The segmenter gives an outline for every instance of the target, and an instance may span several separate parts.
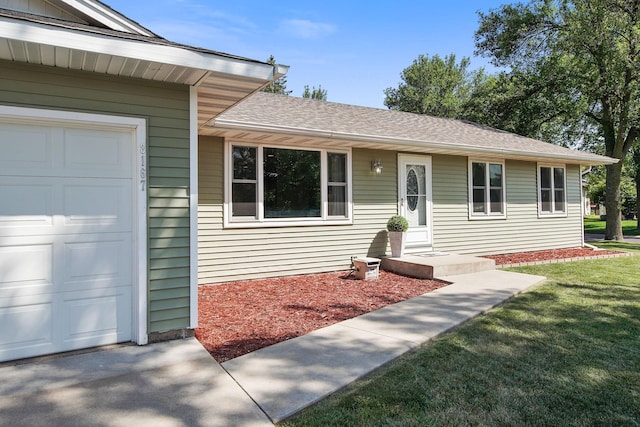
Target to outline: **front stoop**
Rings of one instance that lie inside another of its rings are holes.
[[[404,275],[424,279],[429,279],[494,270],[495,268],[495,261],[491,259],[464,255],[452,254],[428,254],[424,255],[406,255],[396,258],[391,257],[383,258],[380,266],[385,270]]]

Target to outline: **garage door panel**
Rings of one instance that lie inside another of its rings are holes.
[[[35,295],[53,292],[53,244],[39,244],[29,243],[27,239],[13,239],[4,245],[0,239],[0,298],[13,298],[24,295]]]
[[[0,218],[0,237],[2,234],[2,230],[17,227],[23,228],[41,226],[51,226],[53,217],[53,207],[54,185],[42,183],[42,179],[33,180],[27,180],[14,177],[0,177]]]
[[[132,161],[130,153],[131,136],[126,133],[108,130],[84,129],[66,129],[64,136],[64,167],[67,174],[78,176],[121,177],[127,177],[131,176]]]
[[[131,180],[100,180],[94,179],[91,184],[78,185],[65,182],[62,196],[64,220],[64,227],[81,226],[99,226],[108,231],[126,231],[130,230],[131,217],[130,200],[127,200],[130,196]]]
[[[101,179],[95,178],[79,183],[77,178],[44,177],[0,177],[0,212],[0,236],[27,236],[97,232],[130,232],[132,220],[131,196],[132,179]]]
[[[44,296],[10,299],[0,299],[0,321],[3,325],[0,329],[0,360],[18,358],[55,351],[55,347],[53,343],[53,326],[50,321],[53,312],[52,303]]]
[[[53,169],[54,162],[53,153],[54,135],[55,131],[52,127],[31,125],[27,127],[21,124],[0,123],[0,152],[2,152],[0,159],[0,168],[5,173],[10,173],[23,175],[29,171],[49,171]]]
[[[62,340],[66,343],[65,348],[81,348],[131,340],[131,295],[131,287],[124,287],[88,291],[68,292],[61,294],[64,316],[62,320],[63,324],[61,328],[63,332]]]
[[[128,250],[131,246],[129,235],[111,236],[113,240],[107,240],[102,236],[95,236],[103,240],[70,242],[65,242],[65,251],[64,274],[61,291],[89,289],[97,289],[106,287],[125,286],[131,287],[131,276],[132,260]]]

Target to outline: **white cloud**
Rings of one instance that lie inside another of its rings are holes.
[[[295,37],[307,39],[315,39],[329,35],[336,31],[336,27],[334,25],[325,23],[317,22],[301,19],[290,19],[281,22],[280,28],[282,31]]]

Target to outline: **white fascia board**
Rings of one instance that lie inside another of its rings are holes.
[[[100,34],[93,34],[65,28],[53,27],[37,23],[18,21],[10,18],[0,17],[0,38],[10,39],[107,55],[129,58],[196,69],[218,72],[264,80],[272,80],[274,76],[274,67],[268,64],[256,63],[240,59],[224,57],[213,54],[194,51],[176,46],[161,45],[148,42],[107,36]]]
[[[540,159],[562,161],[570,164],[601,165],[617,163],[617,159],[597,155],[577,156],[569,153],[561,155],[550,153],[537,153],[519,150],[504,149],[481,147],[471,145],[434,141],[419,141],[406,139],[383,137],[372,135],[364,135],[309,129],[294,128],[282,126],[268,126],[259,124],[243,123],[216,118],[212,122],[212,127],[236,131],[241,130],[252,132],[260,132],[272,134],[282,134],[340,140],[344,141],[365,142],[387,145],[389,150],[400,151],[399,146],[431,149],[439,153],[447,152],[454,155],[479,155],[501,157],[508,159],[519,159],[535,161]]]
[[[93,20],[101,23],[114,30],[138,34],[152,37],[157,36],[150,31],[120,14],[98,2],[87,0],[58,0],[67,5],[67,10],[71,9]]]

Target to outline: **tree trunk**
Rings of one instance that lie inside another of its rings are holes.
[[[634,178],[636,189],[636,219],[637,221],[636,228],[640,230],[640,145],[636,145],[636,147],[632,151],[632,157],[634,168]]]
[[[622,172],[622,160],[617,163],[606,165],[606,195],[605,199],[606,215],[606,219],[605,240],[615,240],[619,241],[624,240],[622,231],[621,210],[621,193],[620,188]]]
[[[637,221],[636,228],[640,230],[640,179],[636,179],[636,219]]]

